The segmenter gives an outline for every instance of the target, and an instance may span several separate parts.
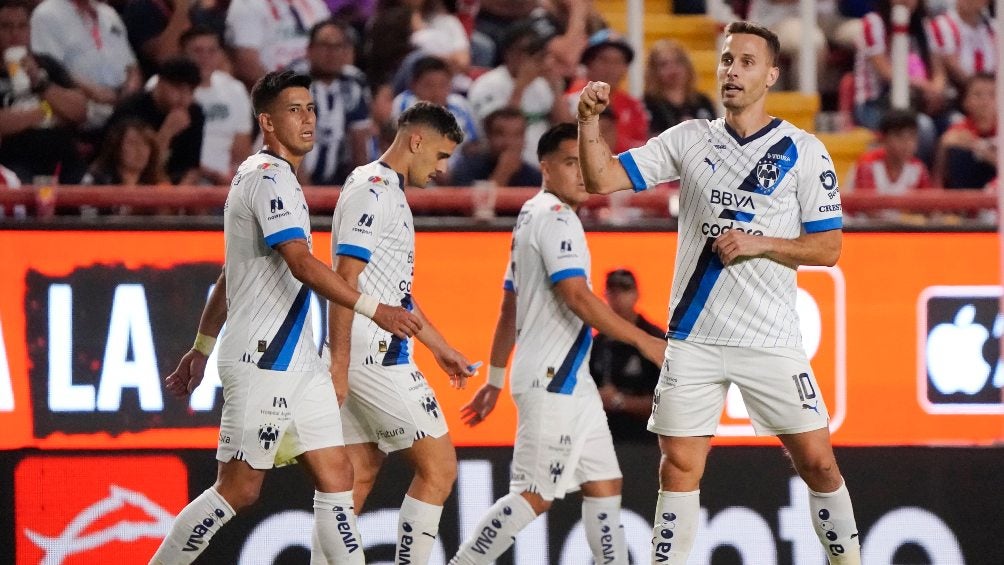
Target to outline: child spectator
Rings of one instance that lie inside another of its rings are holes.
[[[915,112],[900,110],[891,110],[884,115],[879,125],[880,146],[865,153],[856,162],[848,189],[862,192],[866,191],[884,194],[902,194],[918,189],[930,187],[930,179],[927,166],[915,156],[918,144],[918,132]]]

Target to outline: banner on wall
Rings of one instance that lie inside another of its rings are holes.
[[[0,543],[16,537],[14,564],[70,565],[99,562],[146,563],[169,528],[174,515],[215,480],[214,451],[200,450],[169,455],[124,453],[91,455],[0,455],[0,472],[14,470],[15,530],[0,533]],[[842,448],[837,453],[854,501],[865,564],[921,563],[951,565],[988,563],[1003,552],[998,501],[984,495],[997,489],[1004,465],[999,449],[921,448]],[[808,493],[779,448],[725,447],[713,450],[702,486],[698,533],[691,559],[698,563],[754,563],[758,565],[826,565],[825,553],[810,525]],[[258,503],[222,528],[196,563],[268,564],[307,563],[313,517],[310,507],[313,491],[301,469],[287,468],[270,471]],[[495,499],[508,492],[509,448],[469,448],[459,450],[458,481],[453,495],[447,500],[430,564],[444,565],[462,540],[475,534],[476,524]],[[570,495],[519,534],[514,549],[499,560],[500,565],[579,565],[592,562],[581,521],[579,496]],[[625,484],[622,517],[628,547],[636,563],[648,559],[656,491],[657,448],[653,444],[618,447]],[[358,522],[368,564],[393,563],[398,506],[410,480],[406,464],[392,455]],[[202,543],[198,532],[193,532],[191,544]],[[901,480],[904,475],[925,480]]]
[[[0,364],[0,450],[25,447],[99,449],[214,447],[222,395],[213,359],[203,385],[188,399],[174,399],[164,390],[163,380],[190,346],[206,296],[219,273],[223,252],[220,232],[0,232]],[[830,415],[835,444],[856,445],[991,443],[1003,435],[1001,391],[1004,380],[997,340],[1004,325],[998,312],[994,234],[847,234],[838,267],[800,269],[797,302],[805,345]],[[508,233],[418,233],[414,297],[446,337],[472,360],[486,360],[501,298],[501,284],[509,248]],[[602,281],[607,270],[624,267],[634,270],[640,285],[640,309],[650,320],[665,321],[676,239],[673,233],[590,233],[594,281]],[[417,362],[436,389],[457,445],[510,446],[516,425],[514,406],[506,396],[493,414],[494,425],[473,430],[463,427],[458,411],[480,384],[476,379],[465,391],[453,390],[426,349],[417,346]],[[762,444],[777,440],[754,437],[741,397],[733,391],[728,396],[717,440],[719,444]],[[323,336],[323,302],[314,298],[310,310],[318,346]],[[314,234],[314,254],[327,261],[329,235]]]

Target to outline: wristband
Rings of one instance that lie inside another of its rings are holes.
[[[201,333],[197,333],[192,349],[206,356],[210,356],[217,340],[215,337],[209,336]]]
[[[490,365],[486,383],[500,389],[504,388],[505,384],[505,379],[506,367],[498,367]]]
[[[375,315],[378,307],[380,303],[377,299],[371,296],[363,294],[360,295],[353,307],[354,311],[367,317],[372,319]]]

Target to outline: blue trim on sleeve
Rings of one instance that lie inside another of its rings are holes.
[[[307,238],[306,234],[302,228],[298,227],[290,227],[265,237],[265,244],[272,248],[278,245],[294,239],[301,239],[306,240]]]
[[[556,284],[563,280],[574,277],[581,277],[585,278],[586,276],[584,269],[578,268],[569,268],[554,273],[550,275],[550,281],[552,285]]]
[[[631,182],[634,191],[639,192],[648,188],[640,171],[630,151],[626,151],[616,156],[624,168]]]
[[[512,280],[505,280],[503,285],[503,289],[507,291],[511,291],[515,292],[515,288],[514,283]]]
[[[842,229],[842,217],[836,217],[813,221],[803,223],[803,227],[806,233],[816,233],[838,229]]]
[[[336,246],[336,255],[347,256],[356,258],[368,263],[371,258],[371,251],[363,247],[354,245],[341,243]]]

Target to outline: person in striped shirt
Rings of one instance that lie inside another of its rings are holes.
[[[699,521],[699,485],[730,384],[739,387],[757,434],[778,436],[808,488],[813,527],[831,564],[860,564],[860,548],[851,500],[835,460],[828,428],[829,417],[801,341],[795,304],[797,265],[834,265],[841,253],[842,217],[838,183],[829,154],[817,138],[765,112],[766,95],[778,78],[779,41],[773,32],[755,23],[737,22],[728,25],[717,71],[725,118],[686,121],[660,134],[644,146],[613,156],[599,134],[598,117],[609,101],[609,85],[591,82],[582,91],[578,108],[580,161],[587,190],[597,194],[632,188],[639,191],[669,180],[680,178],[679,237],[669,317],[668,346],[648,428],[658,434],[661,451],[660,486],[653,532],[652,563],[684,565],[691,551]]]

